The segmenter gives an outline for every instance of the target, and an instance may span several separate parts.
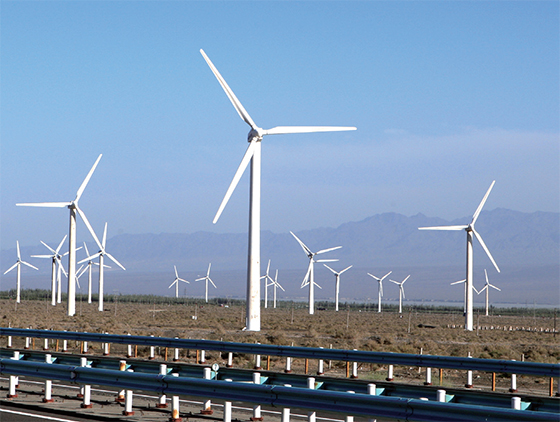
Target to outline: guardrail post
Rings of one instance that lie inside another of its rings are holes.
[[[367,394],[370,395],[377,395],[376,388],[376,384],[372,383],[368,383],[370,384],[367,384]],[[369,422],[376,422],[376,419],[369,419]]]
[[[45,337],[44,342],[43,350],[49,350],[49,340],[50,339],[46,338]]]
[[[125,390],[120,390],[115,400],[115,401],[120,402],[125,402]],[[119,363],[119,371],[126,371],[126,360],[120,360]]]
[[[171,421],[174,422],[180,422],[183,420],[180,416],[180,406],[179,397],[177,394],[176,396],[172,396],[172,410]],[[180,375],[177,373],[173,373],[172,376],[177,377]]]
[[[262,421],[263,419],[262,415],[261,414],[261,406],[256,404],[253,408],[253,416],[249,419],[252,421]],[[260,375],[262,375],[258,372],[254,372],[253,375],[253,383],[256,384],[260,385],[261,383],[261,379]]]
[[[45,384],[44,388],[45,392],[45,396],[42,401],[44,402],[42,403],[50,403],[54,401],[52,398],[52,380],[45,380]],[[49,364],[52,364],[51,354],[45,354],[45,362]]]
[[[472,370],[468,370],[467,373],[467,382],[465,385],[466,388],[472,388],[473,386],[473,374]],[[472,357],[469,351],[468,356],[468,358],[472,358]]]
[[[289,422],[290,420],[290,408],[286,407],[284,407],[282,408],[281,417],[281,422]],[[284,384],[285,387],[292,387],[292,385],[290,384]]]
[[[24,349],[30,349],[30,339],[31,338],[27,337],[25,339],[25,344]]]
[[[287,357],[286,360],[286,369],[283,371],[286,373],[290,373],[292,372],[291,365],[292,359],[291,357]]]
[[[393,366],[391,363],[388,368],[388,374],[386,380],[387,381],[393,381],[394,377],[393,372]]]
[[[228,352],[228,357],[226,367],[228,368],[232,368],[233,366],[233,352]]]
[[[432,385],[432,371],[431,367],[426,367],[426,380],[424,383],[424,385],[428,386]]]
[[[125,409],[122,414],[125,416],[132,416],[134,415],[133,406],[132,408],[133,400],[133,390],[126,390]],[[132,369],[128,369],[128,372],[133,372]]]
[[[174,356],[173,361],[176,362],[179,360],[179,348],[176,347],[174,351]],[[175,337],[175,339],[178,339],[178,337]]]
[[[7,348],[12,348],[12,336],[8,336],[7,341]]]
[[[438,390],[437,391],[437,401],[440,402],[446,402],[446,390],[440,389]]]
[[[110,343],[107,342],[103,343],[103,355],[108,356],[110,352],[109,351],[109,344]],[[108,334],[108,332],[105,332],[105,334]]]
[[[315,389],[315,379],[314,377],[310,377],[308,378],[307,379],[307,388],[311,389]],[[316,412],[314,411],[310,411],[312,412],[308,412],[308,422],[316,422]]]
[[[255,364],[254,369],[259,370],[261,370],[262,369],[261,364],[261,356],[262,355],[259,354],[255,355]]]
[[[512,397],[511,402],[511,407],[512,409],[521,410],[521,398],[519,397]]]
[[[351,378],[356,379],[358,378],[358,363],[356,362],[352,362],[352,373]],[[352,349],[355,351],[357,351],[357,349]]]
[[[81,404],[81,408],[92,408],[91,399],[91,386],[89,385],[83,385],[81,388],[81,393],[77,395],[79,396],[77,397],[83,397],[83,403]],[[85,357],[81,357],[80,362],[80,366],[82,367],[86,367],[87,365],[87,360]]]
[[[205,350],[200,350],[200,357],[199,364],[203,364],[206,363],[205,352]]]
[[[318,366],[317,375],[323,375],[324,373],[324,364],[323,359],[319,359],[318,362]],[[320,349],[323,349],[323,347],[320,347]]]
[[[203,407],[203,408],[200,412],[200,414],[207,415],[212,415],[213,411],[211,407],[211,400],[209,399],[204,402]],[[211,379],[211,368],[207,367],[206,366],[203,370],[203,378],[209,380]]]
[[[165,394],[162,394],[159,399],[159,401],[156,405],[156,408],[165,408],[167,407],[166,396]],[[167,365],[165,364],[160,364],[160,370],[159,374],[164,376],[167,375]]]
[[[517,385],[516,374],[512,373],[511,376],[511,385],[509,391],[509,392],[514,393],[515,393],[519,390],[517,390]]]
[[[9,392],[7,396],[9,398],[14,398],[18,397],[16,390],[16,389],[18,385],[18,377],[14,375],[10,375],[9,378]],[[19,360],[19,351],[14,351],[14,355],[11,359],[15,360]]]
[[[82,354],[87,354],[88,352],[88,343],[87,341],[83,341],[82,344]],[[86,333],[87,333],[87,331],[83,331]]]
[[[150,351],[149,360],[154,360],[155,358],[155,346],[150,346]],[[154,337],[154,335],[150,335],[150,337]]]
[[[443,385],[443,368],[439,368],[439,384],[440,386]]]
[[[232,418],[232,402],[230,401],[226,401],[224,402],[223,411],[223,422],[231,422]],[[232,382],[232,379],[225,379],[226,382]]]
[[[348,415],[345,418],[345,422],[354,422],[354,416]],[[355,394],[355,391],[347,391],[347,393]]]
[[[133,345],[129,344],[127,346],[127,356],[125,357],[130,358],[133,356],[132,350],[132,346]],[[132,334],[128,333],[126,334],[129,336]]]

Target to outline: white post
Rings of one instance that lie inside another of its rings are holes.
[[[517,410],[521,410],[521,398],[519,397],[512,397],[511,402],[511,408]]]
[[[318,362],[318,366],[317,375],[323,375],[324,373],[324,364],[323,359],[319,359]],[[323,349],[323,347],[320,347],[320,349]]]
[[[307,379],[307,388],[311,389],[315,389],[315,379],[314,377],[310,377],[308,378]],[[316,412],[314,411],[310,411],[312,412],[308,412],[308,422],[316,422]]]
[[[511,374],[511,386],[509,390],[509,392],[514,393],[518,392],[517,391],[517,387],[516,374]],[[511,360],[514,361],[515,361],[515,359]]]
[[[91,399],[91,386],[89,385],[85,385],[81,387],[81,392],[82,393],[78,394],[78,397],[82,396],[83,398],[83,402],[81,405],[82,408],[92,408]],[[80,366],[82,367],[86,367],[87,365],[87,360],[85,357],[81,357],[80,360]]]
[[[228,352],[228,358],[226,366],[228,368],[232,368],[233,366],[233,354],[232,352]]]
[[[286,368],[284,372],[286,373],[290,373],[292,372],[291,367],[291,363],[292,359],[291,357],[287,357],[286,360]]]
[[[372,395],[377,395],[376,392],[376,384],[372,383],[371,383],[367,385],[367,394]],[[369,422],[376,422],[376,419],[369,419]]]
[[[9,391],[8,398],[16,398],[17,396],[16,388],[18,384],[18,377],[10,374],[9,379]],[[15,360],[19,360],[19,353],[18,351],[14,351],[14,355],[11,359]]]
[[[66,339],[64,339],[63,342],[62,352],[67,352],[68,350],[68,340]],[[65,332],[68,330],[64,330]]]
[[[350,415],[347,415],[345,418],[345,422],[354,422],[354,417]],[[347,393],[355,394],[355,391],[347,391]]]
[[[49,340],[50,339],[46,338],[44,340],[44,345],[43,350],[49,350]]]
[[[83,341],[83,352],[84,354],[88,353],[88,343],[87,341]]]
[[[261,357],[259,354],[255,355],[255,365],[254,369],[255,369],[259,370],[263,368],[261,368]]]
[[[281,418],[281,422],[289,422],[290,420],[290,408],[285,407],[283,408],[282,409]],[[285,387],[290,387],[293,385],[288,384],[284,384]]]
[[[50,403],[54,401],[52,398],[52,380],[45,380],[45,386],[44,388],[45,392],[45,396],[43,399],[43,403]],[[52,365],[51,354],[45,354],[45,362]]]
[[[211,407],[211,400],[209,399],[204,402],[203,407],[203,408],[200,413],[204,415],[212,415],[213,411]],[[206,366],[203,370],[203,378],[209,380],[211,379],[211,368],[207,367]]]
[[[467,388],[472,388],[473,386],[473,377],[472,370],[468,370],[467,373],[467,382],[465,386]],[[469,351],[468,356],[470,358],[472,357]]]
[[[103,343],[103,355],[107,356],[108,354],[109,356],[109,344],[110,343],[107,342]],[[107,334],[109,333],[104,333]]]
[[[253,417],[250,418],[251,421],[262,421],[263,419],[262,415],[261,414],[261,406],[256,404],[253,408]],[[253,383],[256,384],[260,385],[261,383],[261,379],[260,375],[262,375],[258,372],[254,372],[253,375]]]
[[[154,360],[155,358],[155,348],[154,346],[150,346],[150,351],[149,360]],[[150,335],[150,337],[154,337],[154,335]]]
[[[393,366],[391,363],[388,368],[388,375],[386,379],[386,381],[393,381],[394,378],[393,373]]]
[[[162,394],[159,399],[159,401],[156,405],[157,408],[165,408],[167,407],[166,396],[165,394]],[[165,364],[160,364],[160,375],[167,375],[167,365]]]
[[[120,402],[125,402],[125,390],[120,390],[116,399],[115,400],[115,401]],[[126,371],[126,360],[120,360],[119,363],[119,370],[122,371]]]
[[[179,360],[179,348],[175,348],[174,352],[174,356],[173,361],[175,362]],[[178,337],[175,337],[175,339],[178,339]],[[178,285],[178,282],[177,283]]]
[[[132,350],[132,346],[133,345],[129,344],[127,346],[127,358],[131,358],[133,355]],[[129,336],[132,334],[128,333],[126,334]]]
[[[177,422],[181,421],[180,414],[180,407],[179,396],[172,396],[172,410],[171,421],[175,421]],[[177,377],[180,375],[177,373],[173,373],[172,376]]]
[[[26,337],[25,341],[25,345],[24,349],[30,349],[30,338],[28,337]]]
[[[205,355],[205,350],[201,350],[200,353],[200,359],[199,363],[202,364],[204,364],[206,362]]]
[[[226,422],[231,422],[232,416],[232,402],[230,401],[226,401],[224,402],[223,413],[223,421]],[[224,381],[228,382],[232,382],[232,380],[231,379],[227,379]]]
[[[123,412],[124,417],[125,416],[130,416],[134,415],[134,411],[132,410],[133,396],[133,390],[126,390],[125,409]]]
[[[358,378],[358,375],[357,370],[358,366],[357,362],[353,362],[352,365],[352,371],[351,378],[356,379]],[[354,349],[352,350],[357,351],[357,349]]]
[[[7,343],[7,348],[12,348],[12,336],[8,336]]]
[[[432,371],[430,367],[427,367],[426,370],[426,380],[424,383],[424,385],[428,385],[426,386],[432,385]]]

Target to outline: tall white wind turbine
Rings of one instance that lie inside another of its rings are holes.
[[[261,159],[261,141],[265,135],[304,133],[356,130],[356,127],[290,126],[279,126],[266,130],[257,126],[242,105],[217,69],[202,49],[201,53],[241,118],[251,127],[248,137],[249,145],[219,208],[213,222],[216,223],[250,161],[251,163],[249,227],[247,287],[246,329],[250,331],[260,331],[260,225]]]
[[[124,266],[119,262],[110,254],[106,250],[107,225],[106,221],[102,239],[102,243],[98,245],[100,248],[99,252],[78,262],[82,263],[99,257],[99,269],[98,302],[99,304],[98,309],[101,313],[104,309],[104,267],[106,267],[104,264],[104,257],[106,256],[112,260],[117,265],[124,270],[126,270]]]
[[[92,277],[93,265],[99,265],[93,261],[93,260],[89,258],[90,254],[86,244],[84,241],[84,246],[86,254],[87,259],[86,257],[87,263],[86,269],[88,272],[88,303],[91,304],[92,302]],[[79,261],[82,262],[86,262],[84,261]],[[107,267],[109,266],[104,266]]]
[[[323,265],[331,271],[335,276],[335,311],[337,311],[338,313],[339,307],[339,295],[340,279],[340,275],[352,267],[352,265],[351,265],[344,269],[339,272],[336,271],[324,263]]]
[[[319,254],[325,253],[334,250],[339,249],[343,246],[339,246],[318,251],[314,253],[292,232],[290,232],[300,245],[308,257],[309,261],[308,269],[304,278],[302,282],[301,289],[309,285],[309,315],[314,314],[314,286],[321,288],[314,280],[314,263],[317,262],[317,263],[332,262],[338,261],[338,259],[323,259],[315,260],[315,256]]]
[[[67,316],[75,316],[75,297],[76,253],[76,214],[79,214],[91,234],[98,245],[100,245],[100,243],[83,211],[79,208],[78,203],[90,179],[103,154],[100,154],[78,190],[74,200],[69,202],[56,202],[34,203],[20,203],[15,205],[20,206],[47,207],[69,208],[70,212],[69,237],[68,274],[68,303]]]
[[[16,241],[17,251],[17,260],[14,265],[3,273],[6,274],[15,268],[17,268],[16,285],[16,303],[20,303],[21,278],[21,264],[25,265],[38,271],[38,268],[22,260],[21,257],[19,245],[19,241]]]
[[[52,260],[51,271],[51,302],[52,306],[56,306],[57,274],[57,266],[62,267],[61,259],[63,255],[59,253],[62,246],[67,237],[66,234],[56,249],[52,248],[43,241],[40,242],[52,253],[48,255],[31,255],[31,257],[38,258],[46,258]],[[61,269],[58,269],[59,276]]]
[[[175,286],[175,298],[178,298],[179,288],[179,281],[184,282],[188,284],[190,284],[190,282],[179,277],[177,270],[175,265],[174,264],[175,274],[176,275],[175,279],[168,288],[171,288],[174,284]]]
[[[389,280],[392,282],[398,285],[399,287],[399,313],[402,313],[402,299],[405,298],[404,288],[404,284],[408,279],[411,276],[409,275],[401,282],[400,282],[393,280]]]
[[[209,275],[210,273],[211,263],[209,263],[209,265],[206,276],[197,279],[194,281],[200,281],[204,280],[205,282],[205,300],[207,304],[208,302],[208,285],[209,281],[217,290],[217,287],[212,280]]]
[[[499,273],[500,270],[491,254],[479,233],[475,229],[475,224],[484,205],[496,181],[493,181],[475,212],[472,219],[471,223],[467,225],[447,226],[425,227],[420,227],[419,230],[465,230],[467,234],[466,272],[466,301],[465,324],[465,329],[469,331],[473,331],[473,235],[476,237],[489,258]]]
[[[485,307],[485,315],[488,316],[489,314],[489,287],[491,287],[499,291],[502,291],[499,288],[489,283],[488,277],[486,269],[485,270],[486,285],[478,292],[477,293],[479,294],[486,290]]]
[[[389,276],[392,272],[393,271],[391,271],[386,274],[383,277],[379,278],[369,273],[366,273],[377,281],[378,281],[378,312],[380,313],[382,312],[381,307],[381,299],[383,295],[383,287],[382,283],[385,278]]]

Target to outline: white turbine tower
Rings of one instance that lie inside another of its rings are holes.
[[[124,270],[126,270],[123,265],[122,265],[110,254],[106,250],[107,223],[105,223],[104,231],[102,241],[102,243],[98,244],[100,248],[99,252],[78,262],[82,263],[99,257],[99,287],[98,285],[99,292],[99,296],[98,300],[99,304],[98,309],[101,313],[104,309],[104,267],[106,267],[104,264],[104,257],[106,256],[112,260],[116,264]]]
[[[275,310],[276,306],[277,288],[279,288],[283,291],[285,291],[285,290],[278,282],[278,270],[277,268],[275,275],[274,281],[273,300],[273,307]]]
[[[78,203],[92,175],[102,156],[101,153],[79,188],[74,200],[70,202],[56,202],[34,203],[20,203],[15,205],[20,206],[47,207],[69,208],[70,212],[69,237],[68,274],[68,304],[67,315],[71,316],[75,315],[75,298],[76,252],[76,214],[79,214],[97,244],[100,244],[88,220],[83,211],[79,208]]]
[[[389,280],[392,282],[398,285],[399,287],[399,313],[402,313],[402,299],[405,298],[404,288],[404,284],[408,279],[411,276],[409,275],[401,282],[400,282],[393,280]]]
[[[22,260],[21,257],[19,245],[19,241],[16,241],[17,251],[17,260],[14,265],[4,272],[5,275],[12,270],[17,267],[16,290],[16,303],[20,303],[21,278],[21,264],[25,265],[38,271],[38,268]]]
[[[209,265],[206,276],[197,279],[194,281],[200,281],[204,280],[205,282],[205,300],[207,304],[208,302],[208,285],[209,281],[217,290],[217,287],[212,280],[209,275],[210,273],[211,263],[209,263]]]
[[[493,181],[475,212],[472,219],[471,223],[467,225],[447,226],[425,227],[420,227],[419,230],[465,230],[467,234],[466,273],[466,301],[465,324],[465,329],[469,331],[473,331],[473,235],[476,237],[498,272],[501,272],[479,233],[475,229],[475,224],[484,205],[496,181]]]
[[[89,258],[90,256],[89,251],[85,242],[84,241],[84,246],[88,263],[87,264],[86,269],[88,272],[88,303],[92,303],[92,277],[93,265],[99,265],[93,261],[93,260]],[[106,269],[111,267],[105,265]],[[85,260],[81,261],[79,262],[85,262]]]
[[[52,260],[51,273],[51,302],[52,306],[56,306],[57,274],[57,266],[59,266],[58,273],[60,279],[60,273],[62,266],[61,260],[62,256],[68,254],[61,255],[59,252],[63,244],[67,237],[66,234],[56,249],[52,248],[43,241],[40,242],[52,252],[48,255],[31,255],[31,257],[38,258],[46,258]]]
[[[268,286],[274,286],[273,296],[273,300],[274,308],[276,308],[276,292],[277,286],[284,291],[284,289],[277,281],[278,270],[276,270],[276,278],[272,279],[269,274],[270,264],[271,261],[269,259],[266,274],[261,277],[261,279],[264,279],[265,292],[264,295],[264,307],[267,308],[268,298]]]
[[[499,288],[489,283],[488,277],[486,269],[485,270],[486,283],[485,286],[479,291],[481,292],[476,292],[479,294],[486,290],[485,307],[485,315],[488,316],[489,314],[488,309],[489,311],[489,287],[491,287],[499,291],[502,291]]]
[[[261,141],[265,135],[304,133],[355,130],[355,127],[280,126],[266,130],[257,126],[242,105],[224,79],[202,49],[201,53],[241,118],[251,127],[248,137],[249,145],[220,206],[213,222],[216,223],[250,161],[251,162],[249,228],[247,286],[246,329],[250,331],[260,331],[260,224],[261,158]]]
[[[325,259],[315,260],[315,256],[319,254],[325,253],[334,250],[339,249],[343,246],[339,246],[318,251],[318,252],[313,253],[293,232],[289,231],[298,242],[309,259],[309,264],[308,269],[304,278],[302,282],[301,289],[309,285],[309,314],[314,314],[314,286],[321,288],[314,280],[314,263],[317,262],[317,263],[332,262],[338,261],[338,259]]]
[[[175,274],[176,275],[175,279],[168,288],[171,288],[174,284],[175,286],[175,298],[178,298],[179,286],[179,281],[184,282],[188,284],[190,284],[190,282],[179,277],[178,274],[177,270],[175,265],[174,264]]]
[[[368,275],[378,281],[378,312],[380,313],[382,312],[381,307],[381,299],[383,295],[383,288],[382,283],[385,278],[389,276],[392,272],[391,270],[390,272],[383,276],[384,277],[379,278],[369,273],[367,273]]]
[[[466,279],[465,279],[450,283],[450,285],[454,285],[463,283],[464,285],[464,313],[466,313],[467,305],[466,307],[467,290],[467,286]],[[480,293],[473,285],[472,287],[474,291],[478,294]]]
[[[339,272],[337,272],[326,264],[322,264],[331,271],[335,276],[335,311],[337,311],[338,313],[339,307],[339,295],[340,279],[340,275],[352,267],[352,265],[351,265]]]

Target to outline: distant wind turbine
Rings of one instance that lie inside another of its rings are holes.
[[[277,268],[275,275],[274,281],[273,300],[273,307],[275,310],[276,306],[277,288],[279,288],[283,291],[285,291],[285,289],[279,284],[278,279],[278,270]]]
[[[16,303],[20,303],[21,278],[21,264],[25,265],[38,271],[38,268],[22,260],[21,257],[19,245],[19,241],[16,241],[17,251],[17,260],[14,265],[3,273],[6,274],[15,268],[17,268],[16,285]]]
[[[210,273],[211,263],[209,263],[209,265],[206,276],[197,279],[194,281],[200,281],[204,280],[205,282],[205,300],[207,304],[208,302],[208,285],[209,281],[217,290],[217,287],[212,280],[209,275]]]
[[[409,279],[410,275],[409,275],[401,282],[400,282],[393,280],[389,280],[392,282],[398,285],[399,287],[399,313],[402,313],[402,299],[405,298],[404,287],[404,283]]]
[[[380,313],[382,312],[381,307],[381,299],[383,295],[383,288],[382,283],[385,278],[389,276],[392,272],[392,270],[385,275],[383,277],[379,278],[369,273],[367,273],[368,275],[378,281],[378,312]]]
[[[264,307],[267,308],[268,300],[268,287],[273,285],[274,289],[274,294],[273,292],[274,298],[273,302],[274,304],[274,308],[276,308],[276,288],[278,287],[285,291],[284,289],[277,281],[278,270],[276,270],[276,278],[272,279],[269,274],[270,266],[270,261],[269,259],[266,273],[260,278],[264,280],[264,285],[265,289],[264,298]]]
[[[465,324],[465,330],[472,331],[473,329],[473,235],[476,237],[498,272],[501,272],[495,261],[479,233],[475,229],[475,224],[486,201],[496,181],[493,181],[475,212],[472,219],[471,223],[467,225],[446,226],[426,227],[420,227],[419,230],[465,230],[467,234],[467,250],[466,259],[467,263],[466,268],[466,283],[467,288],[466,301]]]
[[[337,311],[338,313],[339,307],[339,295],[340,279],[340,275],[352,267],[352,265],[351,265],[344,269],[339,272],[336,271],[324,263],[323,265],[331,271],[335,276],[335,311]]]
[[[117,265],[124,270],[126,270],[124,266],[119,262],[110,254],[106,250],[107,223],[105,223],[104,231],[101,244],[99,244],[100,249],[97,253],[82,260],[78,263],[82,263],[99,257],[99,285],[98,287],[99,291],[98,296],[99,294],[98,302],[99,304],[98,309],[101,313],[104,309],[104,257],[106,256],[112,260]]]
[[[56,295],[57,285],[56,287],[57,279],[57,266],[61,266],[59,267],[62,268],[62,264],[61,260],[62,256],[66,255],[67,253],[63,255],[59,253],[62,246],[67,237],[66,234],[56,249],[52,248],[44,242],[42,240],[41,243],[52,252],[48,255],[31,255],[31,257],[38,258],[46,258],[52,260],[51,273],[51,305],[56,307]],[[60,275],[60,268],[58,272]]]
[[[190,282],[179,277],[178,274],[177,270],[175,265],[174,264],[175,274],[176,275],[175,279],[168,288],[171,288],[174,284],[175,286],[175,298],[178,298],[179,287],[179,281],[184,282],[188,284],[190,284]]]
[[[502,291],[499,288],[489,283],[488,277],[486,269],[484,271],[485,273],[486,283],[484,287],[479,291],[481,292],[476,292],[479,294],[486,290],[485,307],[485,315],[488,316],[489,314],[489,287],[491,287],[499,291]]]
[[[293,232],[289,231],[292,235],[298,242],[309,259],[308,269],[304,278],[302,282],[301,289],[309,285],[309,314],[314,314],[314,286],[321,288],[314,280],[314,263],[317,262],[317,263],[332,262],[338,261],[338,259],[325,259],[315,260],[315,256],[324,253],[341,248],[343,246],[339,246],[318,251],[318,252],[313,253]]]
[[[68,304],[67,315],[71,316],[75,315],[75,304],[76,254],[76,214],[79,214],[97,244],[101,245],[87,218],[83,211],[79,208],[78,203],[90,179],[103,154],[100,154],[78,190],[74,200],[69,202],[55,202],[33,203],[19,203],[15,205],[20,206],[47,207],[69,208],[70,212],[69,239],[68,278]]]
[[[322,132],[356,130],[354,127],[296,126],[279,126],[266,130],[257,126],[242,105],[217,69],[201,48],[200,52],[217,79],[239,115],[251,128],[248,137],[249,145],[213,221],[216,223],[250,161],[251,165],[250,187],[251,185],[249,227],[249,240],[247,284],[246,329],[250,331],[260,331],[260,223],[261,159],[261,142],[265,135]]]
[[[464,310],[463,308],[464,313],[466,313],[467,305],[466,306],[467,290],[467,286],[466,279],[465,279],[450,283],[450,285],[455,285],[463,283],[464,285]],[[479,293],[473,284],[473,288],[476,293],[479,294]]]

